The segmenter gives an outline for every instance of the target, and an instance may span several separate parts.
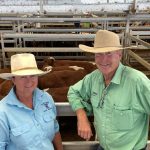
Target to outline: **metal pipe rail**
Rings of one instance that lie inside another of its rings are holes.
[[[52,18],[44,17],[46,18],[42,17],[43,18],[37,17],[0,17],[0,21],[14,21],[31,22],[56,22],[60,23],[65,22],[78,22],[76,21],[81,22],[95,22],[112,21],[127,21],[128,18],[126,17],[99,17],[95,18],[91,17],[87,18],[79,18],[81,17],[75,18]],[[143,15],[130,15],[128,16],[131,22],[132,21],[146,21],[150,20],[150,16],[149,14],[145,14]]]
[[[89,28],[85,29],[84,27],[84,29],[80,28],[76,29],[75,28],[71,29],[67,29],[66,27],[66,29],[62,29],[61,27],[61,29],[47,28],[48,29],[44,28],[38,28],[40,29],[32,28],[24,28],[23,30],[24,34],[26,32],[34,32],[32,33],[37,32],[37,33],[44,32],[56,32],[54,33],[59,32],[59,33],[74,32],[95,32],[102,28],[103,27],[99,26],[95,28]],[[131,30],[150,30],[150,27],[142,26],[139,26],[135,27],[130,27]],[[126,29],[125,25],[124,27],[119,26],[121,27],[117,26],[119,27],[108,26],[107,29],[112,31],[113,30],[124,30]],[[9,30],[5,33],[12,33],[10,32],[8,32],[12,30]],[[15,31],[11,31],[13,32]]]
[[[73,142],[62,142],[64,150],[97,150],[98,146],[99,146],[99,142],[97,141],[73,141],[75,142],[71,141]]]
[[[26,40],[30,39],[29,40],[29,41],[34,40],[34,42],[37,38],[37,41],[41,41],[38,39],[41,39],[45,41],[93,41],[95,37],[95,34],[36,34],[20,33],[13,33],[15,34],[9,33],[5,33],[7,34],[2,34],[1,38],[24,38]],[[118,34],[120,38],[124,35],[122,34]]]
[[[139,56],[130,50],[128,50],[128,54],[134,58],[135,59],[146,68],[149,70],[150,70],[150,63],[149,63]]]
[[[36,17],[38,18],[34,17],[27,18],[19,17],[0,17],[0,21],[16,21],[31,22],[50,22],[55,23],[53,22],[57,23],[55,22],[61,23],[66,22],[70,23],[68,22],[94,22],[109,21],[126,21],[126,18],[122,17],[117,17],[113,18],[113,17],[104,18],[98,17],[100,18],[79,18],[81,17],[77,18],[40,18]],[[145,20],[148,18],[146,17],[144,20]]]
[[[98,141],[76,141],[72,142],[62,142],[64,150],[97,150],[99,143]],[[146,150],[150,150],[150,141],[147,141],[147,146]]]
[[[3,50],[6,52],[85,52],[83,51],[77,47],[62,47],[64,48],[60,47],[50,47],[52,48],[48,47],[14,47],[10,48],[4,48]]]
[[[150,37],[150,30],[148,30],[150,27],[150,25],[148,29],[148,27],[146,27],[148,31],[144,32],[146,31],[139,31],[137,27],[135,30],[130,30],[130,34],[128,34],[134,36],[134,35],[138,36],[149,35]],[[134,28],[129,28],[132,29]]]
[[[142,40],[135,37],[128,33],[126,33],[126,37],[129,39],[139,43],[144,46],[150,49],[150,44]],[[147,32],[143,32],[146,34],[150,35],[150,32],[145,33]]]
[[[80,28],[76,29],[74,28],[70,29],[66,29],[60,28],[62,29],[58,28],[60,29],[54,28],[50,28],[46,29],[42,28],[40,29],[30,28],[27,28],[23,29],[23,32],[56,32],[54,33],[58,32],[62,33],[67,32],[95,32],[99,30],[99,28],[92,28],[84,29]]]
[[[38,39],[42,39],[42,41],[93,41],[95,36],[95,34],[35,34],[19,33],[15,33],[13,34],[10,33],[6,34],[2,34],[2,38],[25,38],[25,40],[29,40],[26,38],[30,38],[29,41],[35,40],[34,41],[37,39],[37,41],[41,41]]]
[[[4,40],[5,43],[15,43],[16,41],[12,39],[13,40]],[[1,43],[1,39],[0,41]]]
[[[149,70],[150,70],[150,64],[145,60],[130,50],[128,50],[127,53],[130,57],[131,56],[136,60],[142,65]],[[128,41],[130,40],[130,44],[132,40],[133,41],[137,41],[136,42],[141,44],[143,46],[147,47],[147,49],[150,49],[150,44],[140,39],[136,38],[136,37],[129,34],[129,33],[125,33],[127,34],[125,35]],[[140,32],[144,34],[150,35],[150,33],[149,32],[145,33],[146,32]],[[139,33],[138,31],[137,33]]]
[[[74,113],[69,103],[68,102],[64,102],[62,103],[55,103],[57,111],[57,115],[60,116],[76,116],[75,111]]]

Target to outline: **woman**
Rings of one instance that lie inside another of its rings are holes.
[[[7,79],[7,80],[11,79],[14,84],[14,86],[10,91],[7,96],[3,98],[0,102],[0,149],[3,150],[53,150],[54,148],[57,150],[62,150],[63,148],[61,138],[59,131],[59,127],[58,123],[56,119],[56,108],[53,100],[51,96],[47,93],[37,88],[38,80],[38,76],[45,75],[43,74],[49,73],[38,69],[34,55],[27,53],[22,54],[16,54],[11,57],[11,73],[4,73],[0,74],[0,78]]]

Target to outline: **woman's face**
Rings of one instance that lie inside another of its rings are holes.
[[[12,80],[16,88],[16,92],[18,93],[18,91],[21,95],[21,93],[24,94],[28,94],[26,95],[31,94],[32,94],[34,90],[37,86],[38,82],[38,77],[33,75],[31,76],[16,76],[12,78]]]
[[[121,59],[122,55],[121,51],[119,49],[118,51],[103,53],[99,53],[95,54],[95,61],[98,68],[103,74],[104,75],[106,75],[113,74],[116,70],[117,69]]]

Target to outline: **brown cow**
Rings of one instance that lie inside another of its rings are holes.
[[[55,102],[67,102],[67,94],[69,87],[60,87],[56,88],[49,88],[47,91],[53,98]]]
[[[12,88],[13,84],[11,80],[7,80],[3,81],[0,85],[0,95],[4,97],[5,96],[7,95],[11,88]]]
[[[39,77],[39,87],[42,89],[51,88],[64,87],[72,85],[83,78],[86,74],[85,70],[83,69],[81,69],[76,71],[72,70],[68,70],[58,71],[50,72],[47,74]]]
[[[76,66],[84,68],[86,70],[87,74],[91,72],[96,69],[97,69],[97,67],[95,63],[93,62],[85,61],[81,61],[67,60],[56,60],[52,57],[50,57],[44,60],[43,68],[42,66],[43,69],[48,66],[56,67],[60,66],[58,67],[63,66]]]

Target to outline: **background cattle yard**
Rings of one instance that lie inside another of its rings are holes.
[[[58,115],[58,119],[60,126],[60,131],[62,135],[64,148],[66,150],[95,150],[98,144],[93,126],[93,117],[89,116],[94,134],[91,140],[87,142],[77,136],[76,128],[76,116],[72,111],[66,97],[69,86],[75,83],[81,79],[87,74],[96,69],[93,55],[81,51],[78,47],[79,44],[84,44],[92,46],[96,31],[100,29],[106,29],[115,32],[119,35],[121,43],[125,46],[131,45],[135,45],[138,47],[123,51],[123,56],[122,63],[142,71],[150,78],[150,0],[70,0],[0,0],[0,32],[1,36],[0,41],[1,44],[0,49],[0,72],[10,72],[9,64],[11,55],[18,53],[27,52],[33,53],[35,55],[38,62],[38,66],[43,70],[51,69],[51,72],[46,75],[39,78],[39,88],[45,90],[53,96],[57,107]],[[0,99],[2,99],[8,92],[12,86],[12,82],[0,79]],[[149,141],[150,139],[150,133],[149,135]]]

